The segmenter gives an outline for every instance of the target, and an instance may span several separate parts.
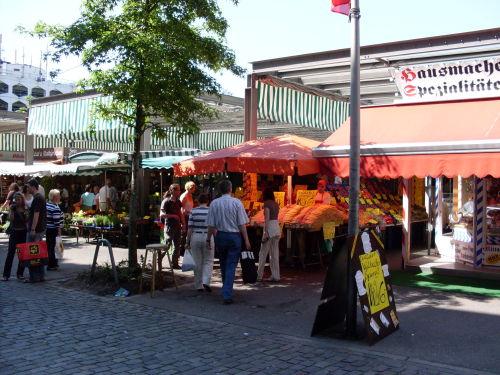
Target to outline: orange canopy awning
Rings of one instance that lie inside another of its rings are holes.
[[[361,108],[360,141],[360,172],[362,176],[384,178],[438,176],[459,176],[467,177],[473,175],[480,177],[488,175],[500,177],[500,98],[478,100],[373,107]],[[319,158],[322,169],[332,174],[344,177],[349,175],[349,119],[334,133],[318,147],[313,150],[313,154]]]
[[[312,155],[312,148],[318,146],[319,142],[305,138],[292,135],[284,135],[271,138],[245,142],[228,148],[212,152],[199,157],[195,157],[174,165],[174,174],[178,176],[213,173],[225,171],[232,172],[247,172],[282,175],[293,175],[296,167],[298,175],[314,174],[319,172],[319,162]]]

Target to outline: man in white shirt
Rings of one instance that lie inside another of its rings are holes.
[[[327,184],[326,180],[319,180],[317,186],[317,193],[315,197],[315,204],[330,204],[331,200],[331,197],[330,193],[326,191],[326,186]]]
[[[117,197],[117,193],[116,189],[112,185],[111,179],[107,177],[106,183],[99,191],[99,210],[104,212],[111,208],[116,210]]]
[[[207,237],[207,247],[210,243],[211,238],[215,233],[215,243],[219,252],[220,264],[223,282],[222,294],[224,300],[224,304],[232,304],[233,286],[236,268],[238,263],[242,245],[241,241],[244,240],[246,249],[250,251],[251,247],[246,229],[246,225],[249,220],[241,201],[231,196],[232,188],[232,183],[228,180],[224,180],[219,183],[219,189],[222,195],[220,198],[213,200],[209,208],[207,219],[208,230]]]

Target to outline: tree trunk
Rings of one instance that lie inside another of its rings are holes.
[[[138,100],[136,111],[136,122],[133,133],[134,137],[134,150],[132,156],[131,183],[131,197],[129,211],[129,237],[128,239],[129,249],[128,253],[129,257],[129,267],[134,269],[137,265],[137,222],[139,210],[139,186],[137,182],[139,171],[141,138],[143,133],[145,118],[142,104]]]

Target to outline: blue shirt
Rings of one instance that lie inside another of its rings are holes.
[[[82,205],[88,207],[92,207],[94,204],[94,200],[95,196],[94,193],[88,192],[86,192],[81,195],[82,203]]]

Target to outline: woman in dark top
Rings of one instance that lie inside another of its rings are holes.
[[[8,209],[13,202],[13,198],[14,194],[20,190],[19,186],[18,184],[14,182],[9,185],[9,191],[7,195],[6,200],[2,205],[0,208],[0,210],[7,209]]]
[[[9,217],[10,224],[9,229],[9,238],[8,251],[3,273],[3,281],[8,281],[10,277],[13,260],[15,253],[17,244],[26,242],[27,228],[28,212],[25,207],[24,197],[20,192],[16,192],[13,197],[13,204],[10,206]],[[19,263],[17,270],[17,279],[23,279],[24,268]]]
[[[279,242],[281,235],[281,229],[278,222],[279,206],[274,197],[274,191],[270,188],[266,188],[263,193],[265,221],[261,247],[259,255],[259,262],[257,276],[258,281],[262,281],[266,260],[269,253],[271,273],[272,277],[266,281],[280,281],[279,258]]]

